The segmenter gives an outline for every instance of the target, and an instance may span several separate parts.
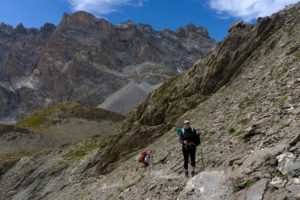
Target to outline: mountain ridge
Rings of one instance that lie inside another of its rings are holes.
[[[104,19],[98,19],[89,13],[81,11],[73,14],[64,14],[62,20],[58,26],[47,23],[39,29],[33,28],[26,29],[21,23],[15,28],[2,23],[0,27],[0,42],[3,46],[1,53],[0,73],[1,104],[2,110],[1,118],[5,118],[15,120],[45,106],[66,101],[88,105],[99,105],[108,97],[124,87],[132,81],[153,85],[161,83],[174,74],[187,68],[200,56],[204,54],[214,47],[215,41],[209,37],[206,29],[192,25],[188,25],[175,31],[166,30],[162,31],[155,31],[151,26],[143,24],[135,24],[128,22],[114,25]],[[139,102],[130,102],[130,104],[135,105]],[[133,107],[131,105],[123,114]],[[177,57],[176,61],[171,57]]]

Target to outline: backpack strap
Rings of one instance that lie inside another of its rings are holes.
[[[192,127],[191,130],[192,128],[193,133],[196,133],[197,135],[197,133],[196,129]],[[182,133],[183,135],[184,133],[184,128],[181,129]]]

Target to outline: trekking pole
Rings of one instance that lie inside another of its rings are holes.
[[[205,167],[204,158],[203,147],[201,146],[201,142],[203,145],[203,141],[201,136],[200,142],[201,141],[200,145],[199,149],[200,147],[201,159],[202,164],[201,171],[204,171]],[[199,134],[200,137],[200,132],[198,128],[197,130]]]

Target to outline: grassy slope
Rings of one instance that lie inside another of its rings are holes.
[[[102,143],[107,140],[106,137],[111,137],[119,132],[124,117],[125,116],[98,108],[89,106],[83,106],[76,104],[65,103],[61,104],[51,105],[42,111],[34,113],[30,116],[20,121],[15,126],[1,125],[0,128],[0,137],[2,135],[1,148],[3,152],[0,156],[0,172],[1,170],[1,165],[17,161],[23,157],[34,154],[42,150],[57,146],[64,144],[76,143],[87,138],[93,141],[92,137],[96,135],[104,136],[100,138],[101,143],[97,142],[91,143],[85,150],[79,149],[70,154],[70,157],[76,157],[82,154],[85,154],[87,150],[93,149],[103,145]],[[36,133],[39,133],[43,136],[36,135]],[[14,137],[13,141],[8,138]]]
[[[78,104],[63,103],[65,104],[59,104],[51,105],[45,109],[39,112],[34,113],[30,116],[20,121],[16,125],[17,127],[22,128],[28,129],[32,131],[39,132],[43,126],[50,126],[60,122],[64,119],[69,118],[76,118],[85,119],[89,121],[93,121],[100,122],[104,120],[114,121],[118,122],[122,121],[124,117],[122,115],[108,111],[99,108],[88,106],[76,105]]]

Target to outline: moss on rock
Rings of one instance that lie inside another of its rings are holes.
[[[21,151],[19,152],[6,154],[0,157],[0,162],[1,164],[4,163],[16,161],[22,158],[23,157],[30,156],[36,153],[36,151],[32,151],[28,152]]]

